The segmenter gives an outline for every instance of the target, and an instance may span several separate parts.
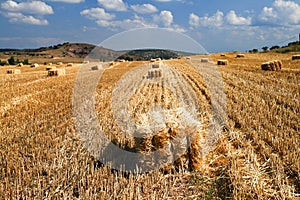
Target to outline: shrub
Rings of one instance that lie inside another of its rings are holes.
[[[9,65],[15,65],[16,63],[16,62],[13,56],[9,58],[8,61]]]
[[[25,65],[29,65],[29,60],[28,59],[24,59],[23,64]]]
[[[269,49],[267,48],[269,47],[266,46],[262,47],[263,52],[264,51],[267,51]]]
[[[7,62],[5,61],[1,61],[0,59],[0,66],[3,66],[7,64]]]
[[[269,49],[271,50],[278,49],[281,47],[277,45],[273,46]]]

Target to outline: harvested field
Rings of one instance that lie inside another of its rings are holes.
[[[172,164],[145,174],[133,174],[119,172],[101,164],[87,149],[80,137],[76,133],[72,105],[75,79],[80,66],[68,67],[64,76],[48,77],[44,67],[34,68],[23,66],[22,73],[15,76],[5,73],[10,67],[0,67],[0,199],[187,199],[290,199],[300,196],[300,78],[300,61],[291,59],[292,54],[261,53],[257,54],[247,54],[241,59],[236,59],[236,53],[225,53],[229,65],[216,67],[221,75],[226,96],[226,126],[219,134],[216,142],[203,157],[199,154],[209,138],[213,107],[225,98],[217,99],[220,94],[215,89],[215,77],[208,76],[214,69],[210,62],[201,63],[201,56],[193,56],[189,59],[163,60],[162,75],[152,79],[142,79],[152,67],[148,62],[119,62],[115,65],[104,64],[96,70],[90,70],[95,64],[91,62],[86,73],[91,77],[96,73],[103,73],[96,88],[95,99],[95,107],[98,122],[109,139],[117,146],[133,152],[147,153],[157,149],[161,149],[171,143],[171,138],[176,136],[182,143],[176,146],[180,153],[180,145],[186,146],[191,138],[190,148]],[[139,125],[139,130],[155,127],[156,133],[140,140],[127,134],[116,118],[125,119],[115,113],[124,106],[128,109],[128,119]],[[198,123],[191,123],[195,129],[184,129],[180,132],[178,127],[184,115],[179,110],[183,108],[192,114],[194,106],[197,111],[192,116]],[[284,67],[279,71],[261,71],[261,64],[270,60],[281,60]],[[147,113],[155,113],[159,104],[170,122],[163,124],[158,118],[151,119]],[[209,60],[216,61],[225,57],[218,54],[210,55]],[[145,70],[138,70],[137,67],[146,65]],[[160,126],[151,126],[151,122],[157,122]]]

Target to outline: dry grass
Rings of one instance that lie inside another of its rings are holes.
[[[185,159],[190,166],[184,167],[184,158],[172,174],[159,170],[144,174],[135,175],[118,172],[110,169],[95,160],[84,147],[75,132],[72,111],[72,100],[74,81],[78,70],[78,66],[66,68],[66,76],[48,78],[44,67],[36,68],[22,67],[22,73],[17,76],[6,75],[6,71],[9,67],[0,67],[0,199],[140,199],[291,199],[300,194],[300,124],[300,60],[291,60],[291,55],[273,54],[246,54],[243,59],[235,58],[236,54],[226,53],[225,57],[229,62],[228,66],[218,66],[222,74],[227,97],[228,128],[221,135],[218,143],[203,160]],[[108,125],[103,128],[115,143],[126,148],[133,148],[136,144],[135,138],[120,138],[119,132],[114,125],[110,104],[113,89],[119,79],[128,71],[142,64],[141,62],[122,62],[105,71],[97,88],[97,106],[99,122]],[[184,59],[163,61],[182,74],[195,92],[201,113],[199,117],[204,129],[208,127],[210,114],[210,95],[203,79]],[[148,85],[130,99],[131,107],[141,114],[143,109],[147,110],[151,104],[161,101],[160,97],[161,87],[157,85]],[[283,70],[276,72],[260,70],[260,63],[275,59],[282,60]],[[159,147],[164,145],[161,139],[166,136],[158,134],[150,144]],[[176,101],[172,101],[172,94],[168,94],[169,102],[165,101],[165,106],[176,107]],[[146,150],[147,140],[139,144],[142,150]],[[219,55],[212,55],[213,60],[225,59]],[[190,167],[196,161],[199,167]],[[137,122],[141,115],[135,115]],[[191,168],[199,169],[190,171]]]

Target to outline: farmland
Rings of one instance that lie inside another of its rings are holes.
[[[101,63],[105,70],[96,88],[95,107],[98,122],[102,125],[103,131],[114,143],[122,148],[143,153],[161,148],[167,144],[170,138],[179,134],[175,123],[169,123],[158,136],[149,137],[137,142],[133,137],[128,136],[116,125],[111,100],[116,97],[114,91],[118,85],[120,93],[127,87],[119,84],[121,79],[129,87],[140,79],[142,87],[127,98],[131,118],[141,126],[148,120],[143,114],[149,112],[153,106],[159,104],[165,110],[172,120],[176,122],[176,109],[180,107],[176,97],[184,98],[185,93],[188,97],[187,104],[196,106],[199,113],[195,118],[201,123],[196,130],[184,130],[191,137],[198,137],[187,152],[171,165],[142,174],[124,173],[114,170],[102,164],[89,152],[76,131],[73,113],[73,95],[76,78],[80,70],[80,63],[71,67],[57,66],[59,68],[66,67],[66,75],[52,77],[48,77],[44,66],[33,68],[26,66],[19,68],[22,74],[6,74],[7,69],[15,68],[11,66],[0,67],[0,199],[151,199],[222,199],[226,198],[239,199],[291,199],[300,196],[300,60],[292,60],[292,54],[280,54],[271,52],[247,54],[241,58],[236,58],[236,53],[214,54],[206,56],[215,62],[219,59],[228,59],[228,65],[217,66],[226,96],[226,122],[215,144],[203,158],[196,152],[202,148],[197,141],[206,139],[210,123],[214,94],[211,93],[209,78],[195,70],[190,61],[183,58],[162,61],[169,70],[162,74],[173,77],[164,82],[154,83],[143,78],[142,73],[133,79],[122,79],[129,72],[150,62],[146,61],[120,62],[111,66],[107,63]],[[282,71],[262,71],[260,65],[264,62],[275,59],[282,60]],[[175,93],[163,87],[164,83],[173,84]],[[123,106],[122,96],[116,100],[116,105]],[[192,60],[200,60],[202,56],[192,56]]]

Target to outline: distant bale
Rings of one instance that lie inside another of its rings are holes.
[[[228,60],[218,60],[217,63],[217,65],[228,65],[229,61],[228,63]]]
[[[161,58],[157,58],[154,60],[158,61],[161,61]]]
[[[225,57],[225,54],[222,54],[219,56],[224,57]]]
[[[48,71],[48,76],[56,76],[65,75],[65,69],[53,69]]]
[[[58,62],[57,65],[63,65],[63,62]]]
[[[112,66],[116,63],[112,62],[111,62],[110,61],[109,66]]]
[[[209,62],[209,59],[207,58],[201,58],[201,62],[205,63]]]
[[[98,66],[96,65],[97,66],[93,66],[92,65],[91,70],[99,70]]]
[[[190,57],[186,57],[186,60],[190,60],[191,58]]]
[[[155,62],[152,64],[152,68],[160,68],[162,66],[162,62]]]
[[[90,61],[87,60],[83,61],[83,64],[89,64],[89,62]]]
[[[52,65],[51,61],[49,64],[48,62],[48,65]]]
[[[241,58],[245,57],[245,54],[238,54],[237,53],[236,58]]]
[[[120,59],[119,62],[125,62],[125,59]]]
[[[17,67],[23,67],[23,63],[19,63],[18,62]]]
[[[20,74],[21,72],[21,70],[19,69],[8,69],[7,72],[7,74]]]
[[[34,68],[39,67],[39,64],[35,63],[33,64],[29,67]]]
[[[267,71],[278,71],[282,69],[282,62],[278,60],[272,60],[274,61],[269,61],[261,64],[261,69]]]
[[[67,63],[68,68],[69,67],[72,67],[73,65],[73,63]]]
[[[293,55],[292,58],[292,60],[299,60],[300,59],[300,55]]]
[[[46,69],[47,71],[56,69],[56,67],[54,66],[47,66]]]
[[[157,60],[155,59],[150,59],[150,62],[155,62]]]

